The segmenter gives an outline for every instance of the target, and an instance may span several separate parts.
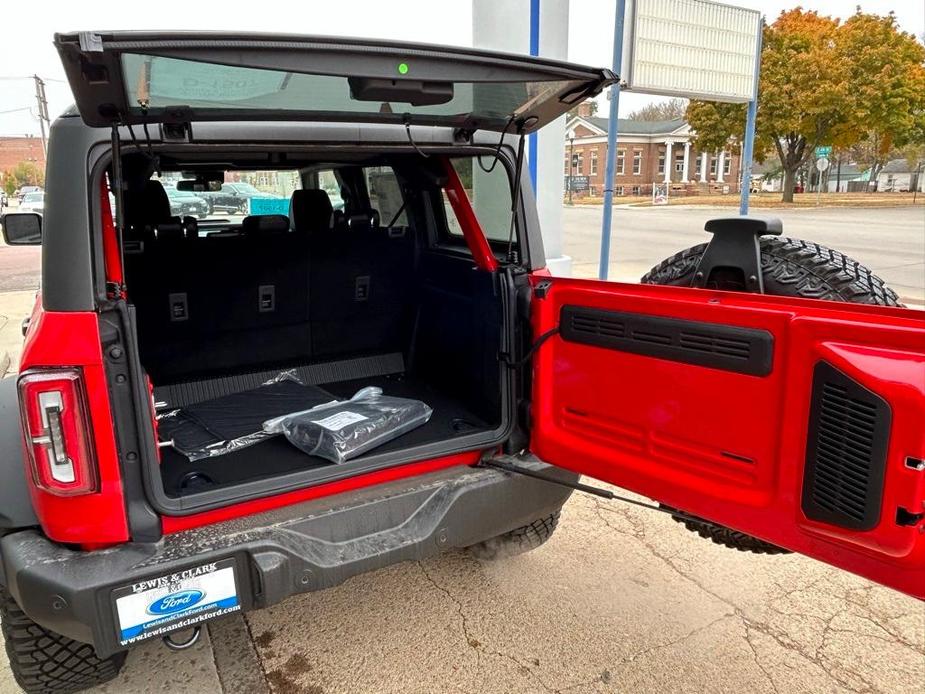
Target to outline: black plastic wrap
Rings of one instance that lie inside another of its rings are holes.
[[[321,405],[310,410],[282,416],[264,423],[264,430],[268,435],[283,433],[294,446],[311,455],[322,457],[335,463],[343,463],[426,423],[432,415],[432,408],[422,401],[388,396],[383,396],[381,388],[369,387],[357,392],[350,400]]]
[[[336,401],[334,396],[315,386],[305,385],[289,372],[284,372],[257,388],[178,408],[158,415],[158,434],[163,441],[172,441],[173,447],[193,461],[213,457],[254,444],[272,435],[263,430],[263,422],[270,418]]]

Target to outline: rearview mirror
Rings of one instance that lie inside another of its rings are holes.
[[[200,192],[217,192],[221,190],[223,182],[223,174],[205,174],[189,180],[181,180],[177,182],[176,188],[181,191]]]
[[[3,237],[6,244],[11,245],[40,245],[42,240],[41,226],[42,222],[42,215],[35,213],[9,213],[0,217],[0,225],[2,225]]]
[[[423,106],[444,104],[452,100],[454,95],[454,85],[450,82],[446,82],[357,77],[348,77],[348,81],[351,98],[362,101],[408,103],[414,106]]]

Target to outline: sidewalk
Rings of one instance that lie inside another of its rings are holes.
[[[22,341],[21,322],[31,313],[35,298],[35,291],[0,292],[0,377],[17,371]]]

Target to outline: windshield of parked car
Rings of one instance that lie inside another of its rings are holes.
[[[23,203],[32,203],[43,202],[44,197],[44,193],[27,193],[23,199]]]

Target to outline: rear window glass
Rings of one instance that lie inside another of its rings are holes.
[[[347,77],[298,73],[278,70],[249,68],[138,54],[126,54],[122,57],[124,74],[128,77],[126,89],[129,104],[143,104],[149,109],[183,105],[204,110],[259,110],[362,114],[403,113],[453,117],[477,113],[480,117],[504,119],[525,109],[532,109],[539,102],[555,98],[563,91],[579,88],[584,82],[577,80],[557,80],[526,82],[454,82],[452,97],[444,103],[415,106],[404,102],[392,104],[385,102],[353,99]]]
[[[509,240],[511,217],[511,186],[506,168],[499,162],[492,168],[493,158],[489,156],[482,158],[481,163],[478,158],[454,158],[452,162],[486,237],[491,241],[501,241],[505,242]],[[452,237],[463,237],[462,228],[444,191],[443,199],[448,231]]]
[[[364,171],[371,208],[379,212],[380,222],[383,226],[408,226],[407,218],[401,188],[398,180],[391,167],[366,167]]]

